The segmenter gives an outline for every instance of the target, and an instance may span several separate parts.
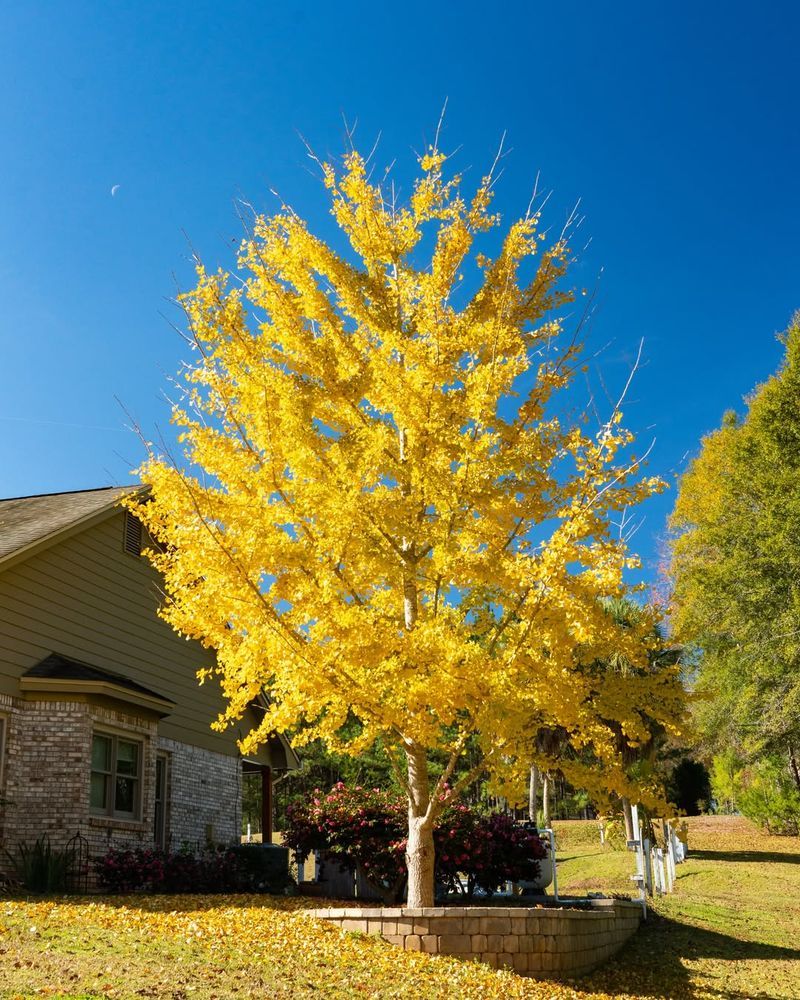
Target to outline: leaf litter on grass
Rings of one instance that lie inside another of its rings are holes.
[[[256,997],[266,1000],[365,997],[387,1000],[463,998],[469,1000],[680,1000],[686,998],[798,1000],[800,996],[800,953],[795,946],[800,917],[800,839],[768,839],[735,818],[729,822],[690,822],[690,859],[681,867],[677,893],[656,902],[654,916],[613,961],[575,984],[534,981],[458,959],[399,950],[377,938],[347,933],[303,912],[325,901],[255,896],[133,896],[0,901],[0,995],[4,998],[54,996],[66,1000],[129,1000],[158,997],[167,1000],[221,1000]],[[586,831],[572,837],[568,863],[563,866],[565,893],[578,880],[601,890],[618,885],[633,861],[627,852],[599,852]],[[771,880],[770,865],[781,875]]]

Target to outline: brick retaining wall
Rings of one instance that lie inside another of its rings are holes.
[[[315,916],[335,923],[345,930],[380,935],[389,942],[401,948],[479,960],[495,968],[509,968],[524,976],[548,979],[565,979],[583,975],[615,954],[638,928],[643,913],[638,903],[624,900],[600,899],[589,901],[591,909],[575,909],[550,907],[492,907],[374,908],[319,909],[310,912]]]

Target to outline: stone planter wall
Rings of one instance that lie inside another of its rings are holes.
[[[591,909],[571,909],[554,906],[524,907],[492,907],[374,908],[318,909],[310,912],[315,916],[335,923],[345,930],[380,935],[389,942],[401,948],[483,961],[494,968],[508,968],[524,976],[547,979],[564,979],[583,975],[612,956],[637,931],[642,915],[641,905],[630,900],[590,900]]]

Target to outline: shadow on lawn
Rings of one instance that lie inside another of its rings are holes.
[[[640,993],[665,1000],[691,1000],[696,997],[715,997],[721,1000],[748,1000],[753,996],[787,998],[797,995],[789,992],[788,978],[786,989],[775,994],[762,991],[764,984],[753,982],[747,992],[726,985],[727,972],[738,962],[754,960],[800,962],[800,950],[746,941],[649,913],[647,921],[642,928],[610,963],[579,982],[580,989],[590,988],[609,993]],[[713,973],[698,974],[694,986],[691,981],[691,972],[683,964],[684,960],[712,960],[720,963]]]
[[[800,854],[794,853],[751,851],[729,852],[695,850],[691,849],[689,857],[693,860],[753,863],[771,863],[800,864]]]

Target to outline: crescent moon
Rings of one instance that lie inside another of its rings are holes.
[[[111,191],[111,197],[115,196],[121,185],[117,184],[116,184],[112,186]]]

